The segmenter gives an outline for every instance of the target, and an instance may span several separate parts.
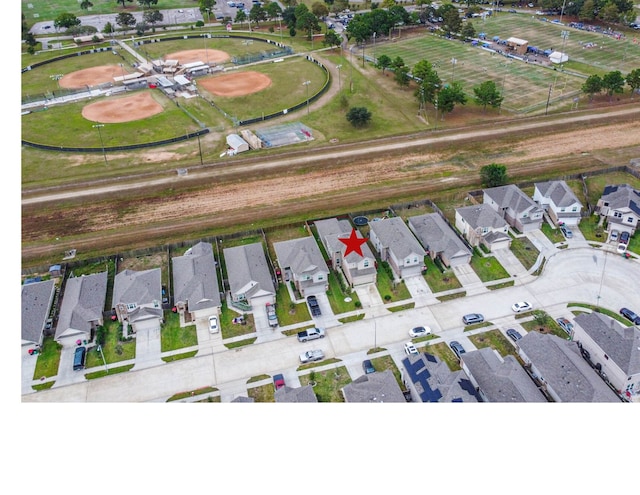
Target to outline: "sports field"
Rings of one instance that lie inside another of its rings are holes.
[[[83,10],[80,6],[80,2],[76,0],[21,0],[21,8],[28,22],[32,23],[35,22],[55,19],[62,12],[67,12],[78,16],[92,14],[107,14],[122,11],[122,3],[116,4],[115,0],[94,0],[92,10]],[[159,10],[168,9],[190,8],[197,7],[197,3],[192,0],[158,0],[158,3],[152,7]],[[136,3],[127,3],[127,11],[142,10],[142,8]]]

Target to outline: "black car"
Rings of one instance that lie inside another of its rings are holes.
[[[629,232],[628,232],[625,231],[620,234],[620,243],[628,244],[629,242],[630,236]]]
[[[307,297],[307,300],[312,316],[319,316],[321,315],[321,311],[319,305],[319,304],[315,295],[311,295]]]
[[[462,345],[457,341],[451,341],[449,345],[458,358],[460,358],[462,354],[466,352]]]
[[[631,321],[636,325],[640,325],[640,317],[636,313],[631,310],[627,308],[621,308],[620,310],[620,314],[624,316],[626,318]]]
[[[506,332],[507,336],[509,336],[514,342],[519,340],[523,337],[522,336],[519,332],[514,329],[508,329]]]
[[[372,360],[366,359],[368,360],[364,360],[362,364],[365,374],[370,374],[375,372],[376,371],[371,361]]]

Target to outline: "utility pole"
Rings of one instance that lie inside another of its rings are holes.
[[[341,90],[341,86],[340,69],[342,68],[342,64],[340,64],[336,66],[336,68],[338,71],[339,86],[339,90]]]
[[[309,85],[311,81],[308,80],[302,83],[302,84],[307,87],[307,112],[309,116]]]
[[[99,137],[102,149],[105,165],[108,166],[107,158],[106,156],[106,152],[103,140],[101,133],[101,128],[104,127],[104,124],[96,124],[91,127],[98,129]]]
[[[549,87],[548,97],[547,100],[545,112],[545,117],[548,113],[548,109],[550,101],[550,98],[552,90],[552,84],[550,84]]]

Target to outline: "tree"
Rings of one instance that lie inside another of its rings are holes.
[[[508,181],[506,166],[493,163],[488,165],[481,167],[480,172],[481,182],[484,187],[496,187],[506,185]]]
[[[438,15],[443,18],[442,28],[448,36],[452,33],[456,33],[460,31],[462,24],[461,19],[456,7],[455,7],[450,3],[442,5],[437,11]]]
[[[466,104],[466,96],[462,88],[462,84],[458,81],[455,81],[451,84],[446,86],[439,92],[437,100],[438,104],[438,107],[442,112],[443,119],[445,113],[449,113],[453,111],[456,104],[462,105]]]
[[[54,21],[54,25],[56,29],[61,28],[70,28],[74,26],[78,26],[81,24],[81,20],[77,18],[74,14],[68,13],[61,13]]]
[[[103,33],[108,34],[114,33],[115,31],[115,29],[112,23],[107,21],[103,29]]]
[[[493,108],[500,108],[503,98],[498,89],[494,81],[489,80],[482,83],[478,86],[474,87],[473,90],[475,95],[474,99],[477,104],[483,106],[483,111],[485,111],[488,104]]]
[[[282,8],[280,6],[277,2],[273,1],[272,1],[265,5],[265,10],[269,19],[275,19],[281,16],[283,12]]]
[[[324,45],[327,46],[333,47],[340,46],[342,42],[342,38],[336,33],[332,30],[329,30],[325,35],[323,42]]]
[[[234,22],[238,23],[247,22],[249,21],[247,14],[242,9],[238,9],[235,17]]]
[[[593,74],[588,77],[581,87],[582,92],[589,95],[590,102],[593,99],[594,95],[600,93],[603,88],[603,84],[602,79],[598,74]]]
[[[422,60],[417,62],[412,72],[413,76],[419,80],[419,84],[416,90],[415,95],[420,103],[428,102],[434,104],[436,100],[436,93],[441,86],[442,82],[431,63],[426,60]]]
[[[151,7],[151,5],[157,5],[158,1],[159,0],[138,0],[138,4],[142,6],[145,9]]]
[[[132,4],[133,0],[116,0],[117,5],[118,3],[122,4],[123,9],[125,6],[125,1]]]
[[[462,26],[461,33],[464,39],[470,39],[475,37],[476,33],[476,31],[474,27],[472,22],[468,21]]]
[[[634,93],[640,88],[640,69],[634,69],[628,74],[625,79],[627,84],[631,89],[631,97],[633,98]]]
[[[598,13],[598,19],[607,22],[617,22],[620,17],[620,12],[617,5],[613,1],[609,1],[602,7]]]
[[[613,71],[605,74],[602,78],[602,86],[604,90],[606,90],[607,95],[611,98],[614,93],[623,93],[625,81],[623,76],[620,71]]]
[[[395,81],[401,86],[408,86],[410,81],[409,74],[409,68],[405,65],[395,68]]]
[[[578,20],[591,20],[595,19],[596,15],[596,8],[594,0],[585,0],[581,8],[578,13]]]
[[[308,33],[310,41],[314,32],[320,31],[319,21],[317,17],[309,11],[305,11],[299,18],[296,14],[296,28],[300,30]]]
[[[134,16],[130,13],[126,12],[123,12],[116,15],[116,23],[124,30],[136,24],[136,20]]]
[[[80,3],[80,8],[84,10],[88,10],[89,8],[93,7],[93,3],[91,1],[87,0],[82,0]]]
[[[249,19],[254,22],[258,26],[260,22],[266,21],[267,17],[267,14],[264,8],[258,4],[255,4],[250,11],[249,15]]]
[[[357,128],[361,128],[365,126],[370,122],[372,115],[370,111],[365,107],[353,107],[349,109],[346,115],[347,121]]]
[[[320,18],[324,18],[329,15],[329,10],[327,5],[323,2],[314,2],[311,7],[311,11],[316,17]]]
[[[391,58],[388,55],[384,54],[380,56],[377,59],[378,66],[382,69],[382,73],[384,74],[385,70],[391,66],[392,62]]]
[[[156,9],[154,10],[150,10],[144,11],[143,16],[143,21],[153,26],[157,23],[163,21],[163,13]]]
[[[208,16],[208,20],[209,22],[209,18],[211,11],[212,13],[216,4],[216,0],[198,0],[198,6],[200,11],[203,16],[206,12]]]

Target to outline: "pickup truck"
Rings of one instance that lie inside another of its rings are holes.
[[[310,329],[299,332],[297,336],[299,342],[305,342],[309,340],[312,340],[320,338],[324,338],[325,334],[325,330],[320,328],[310,328]]]
[[[278,320],[276,313],[275,306],[269,303],[266,303],[266,309],[269,325],[271,327],[277,327],[279,323]]]
[[[301,363],[307,363],[316,361],[320,361],[324,359],[324,353],[320,350],[310,350],[300,354],[299,358]]]

